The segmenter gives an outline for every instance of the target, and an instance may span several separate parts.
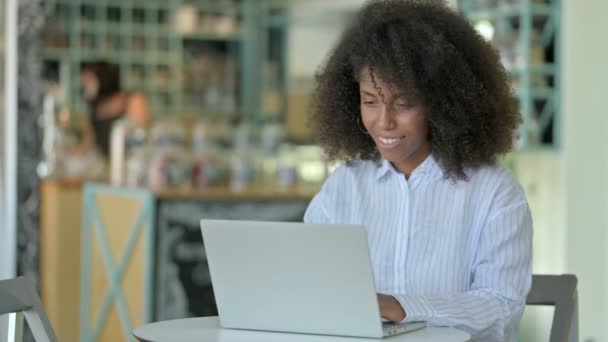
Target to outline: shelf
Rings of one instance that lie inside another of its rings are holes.
[[[236,15],[241,15],[240,3],[229,3],[223,4],[212,1],[206,0],[187,0],[182,2],[183,5],[188,5],[193,7],[200,11],[207,13],[213,14]]]
[[[530,89],[530,97],[537,100],[550,100],[554,95],[555,91],[551,88],[547,87],[542,87],[544,88],[534,88]],[[516,91],[516,95],[520,98],[521,98],[525,95],[523,91],[519,88]]]
[[[234,111],[228,111],[210,110],[208,109],[204,106],[197,106],[185,104],[182,109],[182,112],[187,113],[191,113],[202,114],[215,117],[228,117],[233,116],[238,114],[238,110]]]
[[[137,50],[128,47],[124,48],[111,48],[103,47],[95,48],[87,47],[85,48],[69,48],[63,49],[64,53],[72,53],[81,57],[92,56],[96,56],[96,59],[105,59],[117,61],[128,61],[134,59],[139,60],[137,64],[160,64],[165,65],[172,62],[168,61],[178,58],[174,52],[170,51],[161,52],[152,48],[138,48]]]
[[[542,144],[530,143],[537,138],[528,137],[529,132],[525,132],[521,141],[522,146],[517,150],[524,152],[553,151],[559,148],[560,115],[559,110],[561,76],[560,35],[560,6],[561,0],[547,0],[542,3],[532,3],[532,1],[523,1],[517,4],[498,5],[494,8],[474,8],[478,2],[472,0],[460,0],[459,5],[464,15],[474,24],[479,21],[488,20],[496,27],[495,35],[492,42],[514,42],[518,44],[506,47],[516,54],[514,60],[524,63],[509,66],[506,71],[512,80],[514,89],[514,96],[519,100],[519,109],[523,116],[522,130],[527,130],[538,125],[541,136],[551,143]],[[540,60],[534,64],[529,63],[533,57],[543,56],[544,60]],[[538,54],[536,48],[542,49],[542,54]],[[535,44],[537,39],[542,45]],[[501,51],[501,45],[496,48]]]
[[[134,84],[131,85],[143,88],[149,93],[152,94],[152,93],[159,94],[169,94],[173,92],[173,88],[171,84],[168,84],[164,86],[160,85],[156,85],[151,82],[146,83],[141,82]]]
[[[559,147],[554,144],[531,144],[514,150],[510,153],[514,155],[533,154],[553,154],[559,152]]]
[[[118,22],[96,21],[81,23],[80,30],[81,33],[95,35],[111,35],[111,34],[124,36],[127,33],[132,36],[141,36],[143,37],[152,36],[156,38],[163,33],[169,38],[174,27],[168,24],[150,23],[133,24],[133,23],[126,24]],[[107,25],[109,23],[112,25]]]
[[[542,74],[550,76],[554,75],[557,71],[555,65],[550,63],[544,63],[546,64],[531,65],[527,67],[516,67],[508,69],[507,71],[509,74],[516,75],[524,73],[527,71],[533,74]]]
[[[103,2],[98,0],[78,0],[79,4],[84,5],[94,6],[101,7],[113,7],[115,6],[125,8],[123,7],[140,8],[164,8],[168,5],[166,0],[157,0],[135,1],[113,0],[104,0]],[[71,0],[55,0],[56,3],[71,5],[74,5],[75,1]]]
[[[176,54],[172,52],[168,52],[164,53],[155,51],[151,52],[142,51],[136,52],[126,49],[102,49],[80,48],[44,48],[43,52],[44,58],[57,59],[61,59],[68,58],[71,52],[81,60],[90,60],[103,58],[115,62],[130,62],[131,64],[152,65],[170,65],[172,60],[177,58]]]
[[[186,40],[215,41],[238,42],[242,39],[240,33],[228,34],[219,34],[211,32],[192,32],[194,33],[178,34],[181,39]]]
[[[469,19],[473,21],[488,20],[506,18],[514,17],[522,14],[526,10],[525,5],[515,5],[508,5],[499,7],[492,9],[484,9],[465,11]],[[553,13],[553,9],[550,5],[542,4],[530,5],[530,12],[532,16],[549,16]]]
[[[47,48],[42,53],[46,60],[57,60],[67,65],[64,81],[70,95],[68,105],[74,108],[81,108],[79,77],[80,64],[87,61],[104,60],[119,66],[121,74],[121,85],[126,89],[144,90],[150,97],[150,111],[155,114],[191,112],[197,114],[203,113],[232,120],[244,113],[243,108],[258,108],[258,84],[261,73],[269,27],[265,25],[268,8],[265,0],[181,0],[175,1],[159,0],[135,1],[113,0],[55,0],[52,5],[46,4],[47,17],[55,19],[57,27],[65,28],[66,40],[72,45],[62,48]],[[195,105],[205,101],[190,101],[184,88],[188,62],[215,66],[215,56],[224,54],[231,59],[229,67],[231,75],[226,77],[234,77],[235,97],[235,106],[216,107],[230,109],[231,113],[209,113],[209,109]],[[175,24],[182,14],[194,21],[182,26]],[[166,69],[162,74],[164,82],[154,83],[160,69]]]
[[[58,48],[46,47],[44,48],[43,49],[43,53],[44,59],[49,60],[64,60],[68,58],[69,58],[69,56],[67,52],[67,49],[62,48]]]

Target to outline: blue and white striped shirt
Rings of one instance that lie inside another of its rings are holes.
[[[531,283],[532,220],[523,190],[510,172],[501,166],[485,167],[468,171],[469,181],[453,182],[444,178],[442,170],[431,154],[407,179],[388,162],[357,161],[352,167],[340,166],[326,181],[307,209],[304,220],[308,223],[361,224],[367,228],[370,251],[377,292],[394,295],[406,312],[406,321],[427,321],[430,326],[448,326],[460,328],[472,334],[475,341],[514,341],[515,325],[520,320]]]

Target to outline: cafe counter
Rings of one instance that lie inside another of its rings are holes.
[[[59,338],[63,341],[106,341],[127,340],[131,338],[130,328],[152,321],[217,314],[199,224],[201,219],[229,219],[279,221],[301,221],[308,203],[319,189],[318,185],[281,188],[253,186],[237,192],[221,187],[192,190],[184,189],[165,189],[156,191],[134,188],[112,187],[107,185],[53,180],[42,181],[41,202],[41,298]]]

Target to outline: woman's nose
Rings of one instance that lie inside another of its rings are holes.
[[[391,110],[390,110],[389,106],[385,105],[382,105],[380,111],[380,116],[378,122],[381,129],[385,130],[389,130],[394,129],[396,125],[395,118]]]

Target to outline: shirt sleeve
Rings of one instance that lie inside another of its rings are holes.
[[[484,331],[492,327],[492,332],[504,332],[506,327],[511,326],[520,320],[523,311],[526,297],[531,286],[532,222],[528,205],[524,202],[505,208],[489,219],[480,234],[477,253],[473,265],[471,290],[463,293],[428,295],[391,294],[400,302],[406,313],[405,322],[418,321],[425,321],[432,326],[447,326],[459,328],[468,332],[474,336],[484,335]],[[500,340],[504,340],[506,336],[495,336]]]
[[[344,178],[345,170],[345,166],[340,166],[326,179],[321,189],[313,198],[309,204],[305,213],[303,222],[307,223],[318,224],[328,224],[335,223],[335,217],[339,214],[335,212],[337,208],[334,204],[336,202],[339,192],[345,185]]]
[[[325,202],[325,195],[322,191],[315,195],[309,204],[305,213],[304,218],[304,223],[323,224],[331,223]]]

